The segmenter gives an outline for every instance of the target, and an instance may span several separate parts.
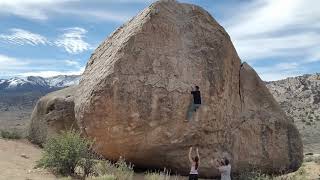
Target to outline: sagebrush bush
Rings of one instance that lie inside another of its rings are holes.
[[[100,161],[96,166],[95,170],[96,174],[101,175],[99,176],[113,175],[116,179],[117,180],[129,180],[133,179],[134,171],[133,169],[133,165],[129,163],[126,163],[124,159],[120,157],[118,161],[114,164],[113,164],[109,161]]]
[[[86,139],[81,137],[80,134],[74,131],[66,131],[54,137],[48,139],[48,140],[44,145],[44,152],[42,158],[37,162],[37,166],[47,168],[52,170],[63,175],[75,175],[75,170],[77,166],[83,168],[84,174],[86,177],[86,173],[90,173],[94,165],[94,161],[91,155],[90,149],[92,145],[92,142]]]
[[[17,131],[15,130],[9,131],[5,130],[1,130],[0,133],[1,137],[7,139],[20,139],[22,138],[21,134]]]

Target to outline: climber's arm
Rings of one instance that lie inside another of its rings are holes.
[[[196,148],[196,152],[199,159],[199,165],[200,163],[200,157],[199,153],[198,148]]]
[[[189,160],[192,164],[193,161],[191,155],[192,151],[192,147],[190,147],[188,156],[189,158]]]

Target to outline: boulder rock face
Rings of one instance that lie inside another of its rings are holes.
[[[166,167],[179,174],[188,174],[190,166],[187,155],[189,146],[195,146],[199,147],[201,159],[200,176],[209,177],[218,175],[218,171],[209,163],[211,159],[226,156],[231,159],[234,174],[250,167],[260,168],[264,172],[279,172],[295,170],[302,164],[302,145],[300,135],[290,119],[284,114],[254,70],[247,64],[242,65],[228,34],[212,17],[209,13],[197,6],[181,3],[171,0],[167,0],[154,3],[116,31],[95,50],[88,63],[76,92],[75,105],[75,114],[77,122],[82,133],[90,138],[95,139],[97,152],[109,159],[115,160],[122,156],[139,167],[146,168],[161,168]],[[191,122],[184,122],[192,98],[190,92],[193,85],[200,86],[203,104],[194,114]]]
[[[39,100],[36,105],[32,113],[30,126],[29,129],[29,137],[34,143],[41,144],[45,143],[47,138],[58,133],[62,130],[79,129],[75,120],[74,109],[74,97],[73,95],[78,86],[72,86],[67,88],[57,91],[50,93]]]

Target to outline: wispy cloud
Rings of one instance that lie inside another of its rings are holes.
[[[24,45],[26,44],[34,46],[39,45],[44,45],[48,43],[48,40],[43,36],[39,34],[33,33],[26,30],[14,28],[13,28],[11,29],[10,30],[10,34],[0,34],[0,41],[3,41],[8,43],[12,43],[20,45]]]
[[[31,59],[11,57],[0,53],[0,77],[17,76],[21,76],[36,75],[48,77],[57,75],[61,74],[70,75],[77,75],[81,74],[84,70],[84,66],[81,66],[77,61],[73,60],[46,59]],[[68,67],[65,65],[69,63]]]
[[[227,31],[229,32],[239,54],[242,59],[249,61],[253,61],[266,58],[267,57],[290,58],[293,56],[306,60],[316,57],[317,52],[320,50],[320,33],[319,29],[320,21],[320,12],[318,7],[320,7],[320,1],[316,0],[310,0],[306,1],[302,0],[257,0],[252,2],[243,9],[241,14],[238,13],[225,23]]]
[[[307,67],[312,63],[320,60],[320,29],[320,13],[319,9],[320,5],[320,1],[316,0],[310,0],[306,1],[302,0],[254,0],[240,8],[242,13],[238,12],[224,22],[226,29],[230,35],[241,59],[250,63],[254,66],[261,77],[265,80],[276,80],[308,72]]]
[[[61,36],[54,42],[56,46],[64,48],[68,53],[75,54],[80,53],[87,50],[91,48],[90,44],[89,44],[83,40],[84,37],[87,32],[85,29],[77,27],[72,27],[74,28],[68,28],[63,30],[64,32],[65,33]]]
[[[71,28],[62,29],[64,33],[55,40],[54,39],[50,41],[45,37],[39,34],[35,33],[22,29],[15,28],[9,29],[10,33],[6,34],[0,34],[0,42],[10,43],[20,45],[30,45],[34,46],[41,45],[45,45],[56,46],[62,48],[67,52],[71,54],[77,54],[88,50],[92,48],[92,46],[83,39],[86,38],[87,29],[86,31],[84,28],[76,27]]]
[[[18,70],[27,65],[28,65],[28,63],[24,61],[21,61],[13,57],[11,57],[4,55],[0,54],[0,64],[1,64],[0,68],[0,72],[7,73],[5,72],[9,72],[13,70]]]
[[[79,62],[72,60],[65,60],[66,65],[71,66],[78,66],[76,67],[80,66]]]
[[[289,62],[285,63],[282,63],[276,64],[272,66],[264,67],[258,67],[254,68],[259,72],[260,77],[264,80],[268,81],[272,81],[282,79],[289,77],[298,76],[296,75],[302,74],[300,73],[304,71],[303,65],[302,67],[301,64],[294,62]]]
[[[63,14],[75,15],[74,18],[80,17],[83,18],[87,18],[91,20],[99,20],[108,21],[123,22],[129,19],[133,15],[132,12],[125,11],[123,12],[107,10],[100,7],[95,7],[89,10],[85,7],[89,7],[96,3],[103,7],[108,7],[121,4],[125,5],[140,4],[148,4],[156,0],[118,0],[96,1],[92,1],[88,2],[79,0],[0,0],[0,15],[12,15],[17,16],[28,19],[44,21],[52,17]]]
[[[50,9],[54,9],[59,7],[63,9],[62,5],[73,1],[75,0],[1,0],[0,3],[0,14],[7,15],[13,15],[18,16],[24,18],[38,20],[44,20],[48,19],[48,13]]]
[[[89,11],[85,9],[75,9],[70,8],[68,9],[57,9],[56,11],[63,14],[74,15],[75,17],[79,17],[89,19],[92,21],[92,20],[107,21],[122,23],[130,19],[133,15],[133,14],[125,12],[119,13],[119,12],[94,9]]]

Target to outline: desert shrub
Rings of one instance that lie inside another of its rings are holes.
[[[145,175],[145,180],[177,180],[179,179],[177,175],[173,175],[173,176],[170,175],[170,171],[169,171],[165,169],[164,170],[163,172],[159,171],[155,172],[146,172]]]
[[[9,131],[5,130],[1,130],[0,133],[1,137],[7,139],[21,139],[22,137],[20,133],[16,130]]]
[[[92,158],[90,154],[91,153],[90,149],[92,142],[86,139],[81,137],[80,134],[74,131],[67,131],[60,134],[54,137],[48,139],[44,146],[44,152],[42,158],[37,162],[37,166],[47,168],[63,175],[75,175],[75,170],[77,166],[84,168],[83,170],[85,176],[89,174],[85,174],[92,171],[91,170],[94,165]]]
[[[134,171],[133,170],[133,165],[129,163],[129,164],[126,163],[124,159],[120,157],[120,159],[115,163],[116,169],[115,175],[117,178],[117,180],[129,180],[133,178]]]
[[[113,175],[116,179],[117,180],[131,180],[133,177],[134,172],[133,169],[133,165],[129,163],[126,163],[125,160],[121,156],[118,161],[114,164],[113,164],[109,161],[101,161],[97,164],[95,169],[95,173],[101,176],[108,175]]]
[[[246,171],[240,174],[237,179],[240,180],[270,180],[274,179],[270,176],[262,173],[256,170],[251,170],[253,171]]]
[[[82,171],[83,177],[84,178],[91,174],[96,174],[95,171],[95,167],[97,163],[97,159],[96,161],[97,156],[89,150],[84,154],[84,157],[79,161],[78,166],[79,166],[81,171]]]

